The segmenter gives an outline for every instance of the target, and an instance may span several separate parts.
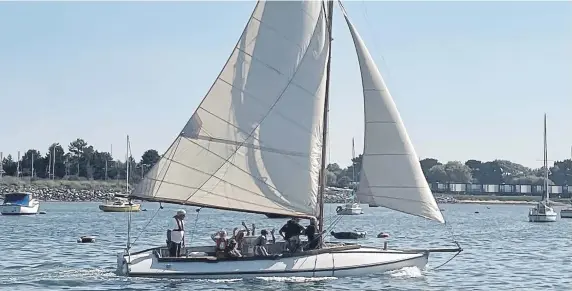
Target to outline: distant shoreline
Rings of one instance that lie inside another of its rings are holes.
[[[117,194],[121,195],[125,195],[125,185],[120,181],[91,181],[85,180],[79,181],[57,180],[36,180],[32,181],[20,179],[16,179],[12,177],[3,177],[0,181],[0,195],[2,194],[20,191],[30,192],[36,195],[39,200],[43,202],[102,202],[112,197]],[[513,205],[529,205],[537,203],[541,198],[540,196],[516,196],[494,195],[476,195],[445,193],[435,193],[435,198],[439,204],[464,204]],[[325,199],[325,203],[338,204],[345,203],[350,198],[347,189],[339,189],[331,187],[326,188]],[[551,200],[555,206],[566,206],[572,204],[570,199],[564,199],[553,197]]]

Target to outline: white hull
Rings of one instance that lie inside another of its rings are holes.
[[[563,218],[572,218],[572,209],[562,209],[560,212],[560,217]]]
[[[32,202],[32,206],[14,205],[1,205],[0,208],[0,213],[3,215],[30,215],[37,214],[39,210],[39,202],[35,201],[37,202],[33,203]]]
[[[344,250],[291,257],[234,260],[186,261],[176,261],[164,262],[160,261],[154,249],[145,251],[127,256],[122,253],[118,255],[118,264],[117,268],[118,274],[136,277],[155,277],[205,279],[225,279],[255,277],[338,277],[357,276],[371,274],[380,274],[387,271],[400,269],[406,267],[416,267],[423,269],[427,263],[429,252],[424,251],[412,252],[403,252],[364,247],[358,249]]]
[[[529,222],[552,222],[556,221],[557,215],[555,214],[551,215],[529,215]]]
[[[541,202],[535,207],[530,209],[529,212],[529,222],[555,222],[557,218],[558,214],[550,207],[545,204],[545,202]]]
[[[358,215],[363,214],[363,211],[359,204],[355,203],[353,204],[347,204],[343,206],[338,206],[338,208],[336,210],[337,215]]]

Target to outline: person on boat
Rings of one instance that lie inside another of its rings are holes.
[[[286,242],[287,240],[287,247],[290,252],[295,252],[299,248],[300,242],[299,235],[303,233],[305,229],[302,225],[299,224],[300,219],[295,217],[290,220],[279,230],[279,234],[283,237]]]
[[[169,251],[169,257],[178,257],[181,255],[181,251],[184,246],[184,220],[186,215],[186,211],[181,209],[177,211],[175,216],[173,217],[175,222],[175,227],[167,232],[167,244]]]
[[[226,248],[225,249],[224,253],[225,257],[232,258],[242,257],[242,255],[239,249],[238,248],[238,244],[236,240],[234,239],[230,239]]]
[[[268,233],[264,228],[261,232],[260,236],[255,240],[254,247],[254,252],[255,256],[269,256],[269,254],[268,250],[266,246],[269,241],[267,237]],[[271,233],[272,239],[270,242],[274,243],[275,241],[275,237],[274,235],[275,229],[272,229],[270,233]]]
[[[237,243],[237,247],[239,250],[243,250],[244,237],[247,236],[254,235],[255,230],[256,228],[255,224],[252,224],[252,234],[250,229],[246,226],[245,222],[242,222],[242,226],[243,225],[245,229],[241,230],[238,230],[238,227],[233,230],[233,235],[230,239],[235,239]]]
[[[304,232],[308,239],[308,243],[306,247],[305,248],[312,250],[318,248],[319,245],[320,247],[321,237],[318,233],[317,224],[317,219],[313,217],[310,220],[310,224],[306,228]]]
[[[222,230],[211,235],[211,239],[215,242],[215,256],[219,258],[224,257],[228,244],[227,234],[226,231]]]

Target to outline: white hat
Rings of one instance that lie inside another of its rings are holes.
[[[179,215],[186,215],[186,211],[182,209],[181,209],[179,210],[178,210],[176,214]]]

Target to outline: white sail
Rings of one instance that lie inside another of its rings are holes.
[[[329,42],[326,25],[325,10],[321,1],[261,1],[257,5],[243,33],[227,63],[198,108],[180,134],[159,161],[149,172],[131,195],[142,199],[258,213],[270,213],[301,216],[315,216],[317,212],[317,198],[322,146],[322,119],[325,95],[326,67],[329,51]]]
[[[353,39],[358,57],[361,73],[364,99],[365,119],[364,149],[360,179],[360,183],[357,194],[358,199],[363,202],[376,204],[380,206],[442,222],[444,219],[439,209],[423,174],[419,161],[394,102],[385,84],[379,71],[360,36],[344,11],[344,15]]]

